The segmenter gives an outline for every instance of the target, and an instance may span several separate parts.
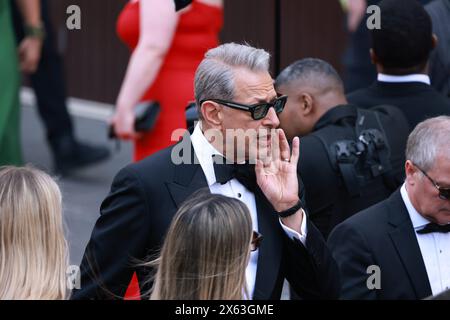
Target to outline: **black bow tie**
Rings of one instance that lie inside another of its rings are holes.
[[[426,234],[435,232],[442,233],[446,233],[450,232],[450,224],[442,225],[441,225],[434,223],[429,223],[423,228],[417,231],[418,234]]]
[[[257,185],[256,181],[255,166],[247,163],[243,164],[232,164],[226,163],[226,159],[219,155],[213,155],[213,161],[216,180],[219,183],[224,184],[231,180],[235,178],[249,190],[253,193],[256,189]]]

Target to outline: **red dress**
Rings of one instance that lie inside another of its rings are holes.
[[[185,109],[188,103],[194,100],[194,77],[196,69],[203,58],[206,51],[218,45],[218,34],[223,24],[223,12],[221,8],[205,4],[194,0],[187,12],[181,14],[171,46],[155,81],[140,100],[157,100],[161,105],[161,112],[155,127],[140,139],[135,140],[134,160],[138,161],[174,143],[171,139],[172,132],[179,128],[186,128]],[[117,24],[117,32],[121,40],[127,44],[131,50],[135,49],[138,43],[140,30],[139,25],[139,1],[128,3],[120,14]]]

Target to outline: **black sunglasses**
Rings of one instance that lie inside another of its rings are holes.
[[[206,101],[212,101],[228,107],[249,112],[251,112],[251,115],[254,120],[259,120],[265,118],[270,109],[272,106],[277,114],[281,113],[284,109],[288,97],[284,95],[277,98],[272,102],[256,103],[258,104],[248,105],[242,104],[219,99],[207,99],[200,101],[200,105],[201,104]]]
[[[259,233],[257,231],[253,231],[251,245],[251,251],[253,252],[257,250],[260,246],[261,242],[263,238],[263,236]]]
[[[414,164],[432,183],[439,193],[439,198],[443,200],[450,200],[450,188],[443,188],[436,182],[430,177],[428,175],[426,172],[416,165]]]

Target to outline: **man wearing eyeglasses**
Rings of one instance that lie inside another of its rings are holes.
[[[340,268],[342,288],[341,297],[345,299],[422,299],[450,289],[450,116],[441,116],[419,123],[408,138],[405,169],[406,177],[405,184],[388,199],[355,215],[336,227],[329,237],[329,245]]]
[[[254,229],[264,237],[257,250],[252,251],[246,271],[246,282],[248,291],[254,300],[280,299],[284,279],[288,280],[302,298],[307,299],[337,298],[339,283],[337,267],[320,233],[311,223],[305,213],[302,192],[296,170],[299,157],[299,138],[294,138],[291,150],[283,130],[277,129],[279,122],[277,114],[283,111],[286,97],[277,97],[269,71],[269,54],[263,50],[244,45],[229,43],[210,50],[198,67],[195,78],[195,95],[201,121],[197,125],[191,135],[186,134],[180,143],[121,170],[115,178],[109,195],[102,204],[101,215],[96,224],[81,265],[81,290],[74,292],[74,298],[108,298],[107,292],[122,297],[134,271],[136,271],[142,289],[150,289],[143,285],[150,270],[131,264],[135,260],[141,261],[157,251],[174,214],[183,202],[198,189],[208,187],[211,192],[239,199],[249,207]]]

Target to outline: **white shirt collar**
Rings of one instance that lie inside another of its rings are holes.
[[[409,196],[406,189],[406,183],[404,183],[400,190],[402,198],[404,202],[410,216],[414,229],[416,230],[423,227],[429,223],[431,222],[429,221],[420,214],[418,212],[414,207],[410,200]]]
[[[400,76],[394,75],[389,75],[381,73],[379,73],[377,77],[378,81],[383,82],[399,83],[400,82],[419,82],[424,83],[429,85],[431,84],[429,76],[424,74],[412,74]]]
[[[212,156],[215,155],[223,155],[211,145],[204,135],[201,128],[201,122],[198,122],[191,136],[191,141],[196,155],[200,165],[205,175],[209,187],[210,186],[217,182],[216,181]]]

